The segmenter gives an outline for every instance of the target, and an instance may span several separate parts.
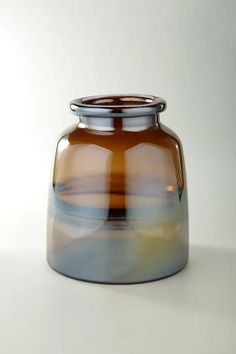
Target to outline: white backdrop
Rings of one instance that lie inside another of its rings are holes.
[[[68,111],[68,102],[75,97],[106,93],[144,93],[157,95],[166,99],[168,104],[167,112],[162,115],[162,122],[175,131],[181,138],[184,146],[189,188],[190,234],[192,244],[225,248],[236,248],[235,230],[236,226],[235,159],[236,148],[235,142],[236,41],[235,0],[200,1],[194,0],[148,0],[144,1],[124,0],[86,0],[42,0],[38,1],[22,0],[0,0],[0,26],[1,46],[0,67],[1,103],[0,107],[1,121],[0,157],[1,165],[1,249],[21,251],[34,249],[44,253],[47,193],[51,162],[57,135],[66,127],[76,120]]]
[[[155,354],[159,352],[165,354],[231,354],[235,352],[236,286],[235,278],[236,260],[236,200],[235,185],[236,163],[235,124],[236,60],[236,0],[52,0],[0,0],[0,115],[1,119],[0,152],[0,295],[0,352],[4,354],[121,354]],[[106,93],[144,93],[158,95],[166,99],[169,107],[160,119],[181,137],[184,147],[189,189],[190,231],[190,262],[186,269],[173,277],[157,282],[128,286],[95,285],[69,279],[54,272],[46,265],[45,257],[47,194],[52,158],[57,137],[64,128],[75,122],[75,117],[69,113],[68,102],[75,97]]]

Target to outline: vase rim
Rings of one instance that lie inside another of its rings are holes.
[[[166,107],[166,101],[159,97],[153,95],[135,94],[116,94],[114,95],[104,95],[88,96],[75,99],[71,101],[69,105],[72,113],[78,116],[108,117],[134,117],[140,116],[155,115],[159,113],[164,111]]]

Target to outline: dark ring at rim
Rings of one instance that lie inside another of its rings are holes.
[[[84,97],[72,100],[69,105],[71,110],[73,114],[80,116],[107,117],[133,117],[151,115],[155,115],[159,113],[164,111],[166,107],[166,102],[161,98],[155,96],[149,95],[127,94],[129,95],[106,95],[92,96]]]

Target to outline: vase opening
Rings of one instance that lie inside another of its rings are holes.
[[[108,106],[112,107],[129,106],[135,106],[146,105],[154,102],[155,99],[154,96],[150,96],[124,95],[117,95],[113,96],[108,96],[88,97],[82,98],[82,103],[95,106]]]
[[[129,117],[149,115],[154,115],[159,113],[165,110],[166,106],[166,102],[162,99],[158,97],[150,95],[126,94],[128,95],[109,95],[91,96],[75,99],[70,102],[70,109],[75,115],[84,116],[112,117]]]

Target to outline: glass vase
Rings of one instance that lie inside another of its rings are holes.
[[[62,134],[57,145],[52,179],[50,185],[48,214],[47,257],[49,265],[57,271],[69,277],[92,282],[119,284],[139,283],[160,279],[171,275],[184,268],[188,260],[188,221],[187,188],[183,154],[180,139],[159,121],[159,114],[166,108],[166,102],[158,97],[146,95],[106,95],[75,99],[70,104],[70,109],[78,118],[78,123]]]

